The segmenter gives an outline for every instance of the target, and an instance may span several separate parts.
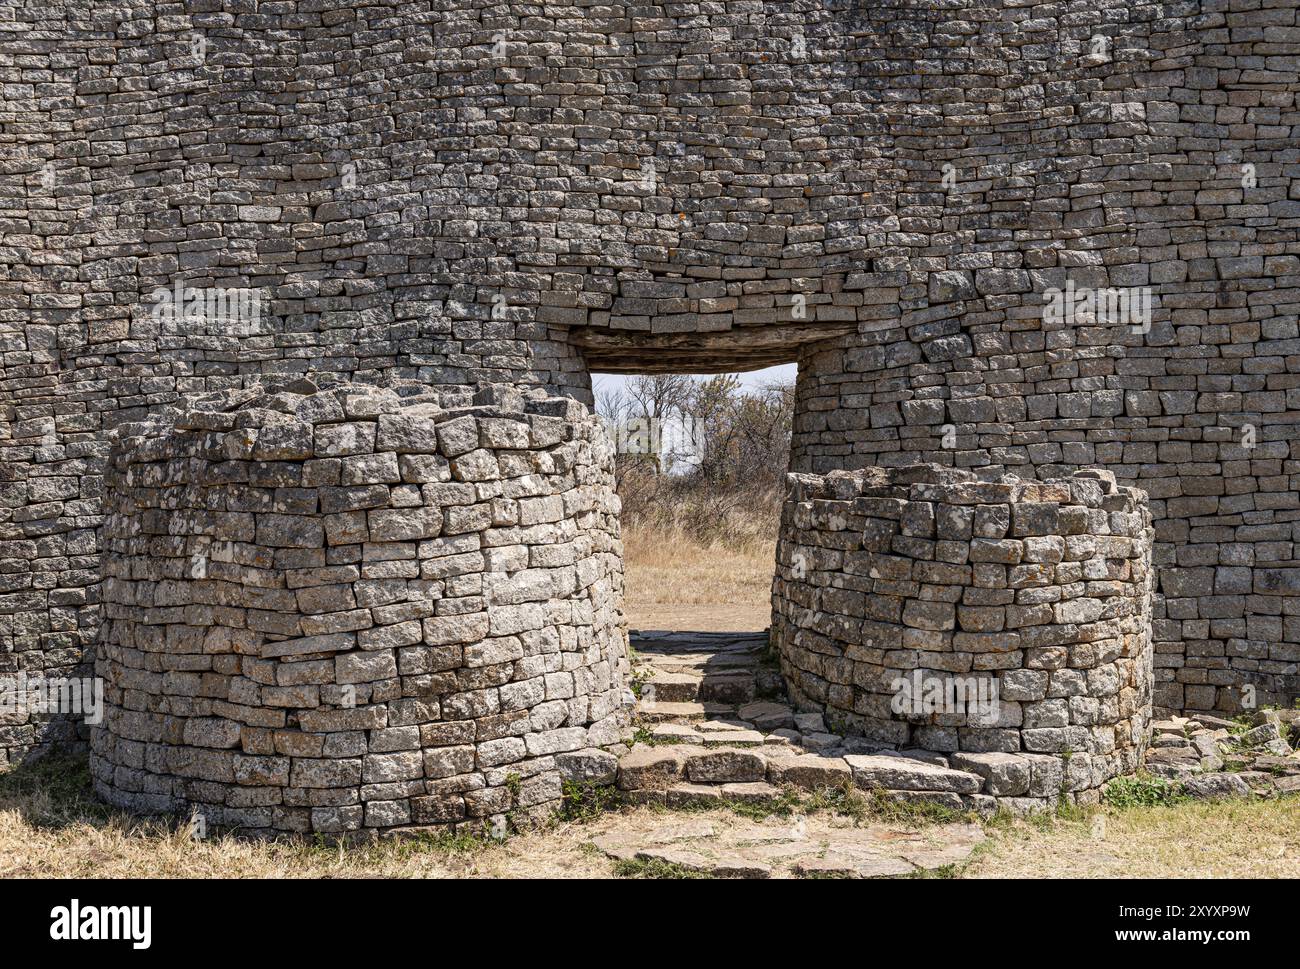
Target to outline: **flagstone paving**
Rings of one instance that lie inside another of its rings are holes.
[[[801,817],[782,821],[731,823],[724,825],[703,817],[671,820],[644,832],[619,832],[597,836],[592,843],[609,857],[625,862],[661,863],[682,871],[715,877],[777,878],[802,877],[887,877],[912,876],[965,861],[986,836],[978,824],[962,823],[909,828],[900,826],[833,827],[824,822]]]

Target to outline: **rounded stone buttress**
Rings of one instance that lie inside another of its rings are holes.
[[[1063,792],[1093,791],[1110,778],[1136,770],[1147,741],[1152,705],[1151,591],[1151,522],[1145,492],[1118,486],[1107,471],[1084,470],[1065,480],[1040,482],[927,466],[790,476],[791,489],[783,511],[773,598],[773,639],[792,698],[802,709],[822,711],[833,727],[886,748],[943,752],[951,766],[984,775],[986,793],[1004,797],[1052,798]]]
[[[152,423],[128,425],[118,435],[106,477],[102,630],[96,670],[105,681],[105,718],[93,734],[91,766],[96,792],[112,804],[146,812],[198,811],[211,823],[267,832],[343,832],[541,815],[560,799],[562,778],[607,756],[592,748],[617,743],[626,720],[627,651],[612,447],[596,419],[578,402],[498,386],[432,393],[419,388],[319,390],[303,382],[278,392],[251,390],[200,396]]]

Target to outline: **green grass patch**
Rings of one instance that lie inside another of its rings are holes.
[[[955,809],[939,803],[923,800],[909,801],[890,798],[884,790],[872,790],[868,796],[868,810],[872,819],[889,823],[914,824],[941,824],[965,821],[979,821],[978,815],[973,812]]]
[[[585,822],[595,819],[607,811],[618,808],[622,802],[616,787],[600,786],[565,780],[562,784],[561,804],[556,813],[560,820],[572,822]]]
[[[633,859],[616,861],[613,870],[616,877],[632,879],[709,879],[711,875],[685,866],[656,859]]]
[[[1108,806],[1119,809],[1127,809],[1137,807],[1172,806],[1188,800],[1182,792],[1181,785],[1163,778],[1158,778],[1143,773],[1130,777],[1122,777],[1111,781],[1106,787],[1103,794],[1103,802]]]
[[[657,745],[661,742],[654,737],[650,730],[644,726],[639,725],[634,728],[632,737],[630,742],[630,746],[643,745],[652,747]]]

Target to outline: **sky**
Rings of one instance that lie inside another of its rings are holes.
[[[742,384],[745,388],[755,388],[770,381],[794,381],[797,365],[792,363],[739,374]],[[595,373],[593,377],[594,392],[599,395],[604,392],[621,388],[630,377],[623,375],[615,375]]]

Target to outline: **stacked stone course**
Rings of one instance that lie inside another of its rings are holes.
[[[946,753],[952,767],[982,774],[988,795],[1041,797],[1090,790],[1137,767],[1146,745],[1151,714],[1150,563],[1152,532],[1146,496],[1134,489],[1117,487],[1109,472],[1084,470],[1065,480],[1038,482],[921,466],[791,477],[791,492],[784,506],[774,589],[772,638],[792,700],[801,709],[823,713],[831,729],[886,746]],[[953,709],[924,708],[919,678],[949,684],[960,682],[966,700]],[[997,701],[987,710],[966,707],[976,699]]]
[[[477,3],[355,0],[288,6],[113,0],[100,4],[9,3],[0,12],[0,676],[72,673],[98,635],[102,474],[110,432],[191,394],[243,388],[302,374],[324,383],[531,384],[590,403],[590,371],[721,371],[799,361],[792,470],[810,472],[929,462],[1054,479],[1096,465],[1147,491],[1156,530],[1156,706],[1166,710],[1238,712],[1245,703],[1290,705],[1300,693],[1300,495],[1295,428],[1300,407],[1300,77],[1300,21],[1295,0],[900,0],[678,4]],[[256,290],[263,315],[247,332],[156,321],[154,292],[177,286]],[[1045,289],[1077,286],[1150,288],[1150,330],[1089,318],[1058,325],[1043,319]],[[0,722],[0,764],[76,736],[70,722]]]
[[[198,810],[208,822],[258,831],[335,833],[544,814],[558,801],[565,756],[618,741],[626,719],[627,640],[621,613],[622,571],[610,443],[599,423],[578,402],[496,386],[437,394],[354,388],[324,391],[300,383],[279,391],[251,390],[200,396],[155,421],[122,426],[106,475],[104,617],[96,667],[106,684],[106,721],[91,734],[95,791],[111,803],[142,811]]]
[[[1153,621],[1157,708],[1228,715],[1270,704],[1289,707],[1300,694],[1299,414],[1300,410],[1300,7],[1292,0],[1071,4],[1025,1],[940,3],[848,4],[880,54],[860,86],[890,137],[877,143],[901,187],[871,186],[889,209],[869,243],[875,280],[897,296],[851,336],[807,347],[800,354],[792,471],[814,472],[930,462],[956,468],[1009,469],[1025,477],[1060,478],[1081,467],[1100,466],[1148,494],[1156,531]],[[1072,319],[1047,319],[1045,294],[1074,285],[1077,290],[1146,289],[1152,309],[1146,322],[1082,312]]]

